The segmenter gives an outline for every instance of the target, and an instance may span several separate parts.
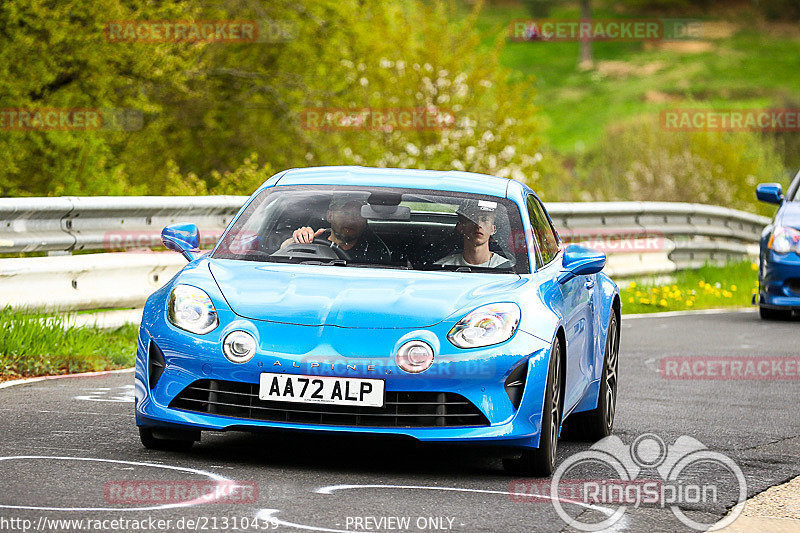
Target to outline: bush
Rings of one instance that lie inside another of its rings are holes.
[[[777,153],[774,141],[754,133],[742,132],[670,132],[662,129],[657,118],[643,118],[637,120],[614,124],[608,128],[598,147],[584,155],[578,162],[577,173],[581,186],[588,199],[600,201],[621,200],[639,200],[680,201],[722,205],[749,211],[759,211],[767,215],[773,211],[770,207],[756,203],[754,189],[759,182],[785,179],[783,162]]]

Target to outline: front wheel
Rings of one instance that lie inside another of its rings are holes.
[[[612,311],[608,330],[604,361],[599,390],[597,407],[590,411],[572,414],[564,424],[570,438],[593,442],[608,436],[612,433],[616,407],[618,384],[619,343],[619,326],[616,314]]]
[[[506,469],[512,469],[521,473],[541,477],[551,476],[555,469],[557,446],[563,408],[562,367],[562,351],[560,340],[556,337],[551,350],[547,381],[542,416],[540,439],[538,448],[525,450],[518,460],[505,462]]]

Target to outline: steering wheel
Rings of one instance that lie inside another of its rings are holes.
[[[313,245],[323,246],[331,248],[338,257],[346,261],[351,261],[352,259],[348,252],[340,247],[337,243],[329,240],[317,237],[312,242]]]

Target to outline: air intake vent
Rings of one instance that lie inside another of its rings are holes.
[[[149,386],[152,391],[163,373],[165,366],[165,360],[162,352],[151,338],[149,345],[148,360],[148,374]]]
[[[402,427],[465,427],[488,426],[489,422],[477,407],[461,395],[447,392],[386,392],[385,404],[382,408],[266,401],[258,399],[258,384],[211,380],[198,380],[187,387],[171,402],[170,407],[190,411],[237,418],[281,422],[315,424],[335,426]]]
[[[508,396],[514,407],[518,409],[521,401],[527,376],[528,363],[525,361],[517,366],[508,377],[505,382],[505,389]]]

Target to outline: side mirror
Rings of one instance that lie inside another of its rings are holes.
[[[762,183],[757,186],[756,193],[757,198],[761,201],[774,204],[782,204],[784,197],[781,184],[777,183]]]
[[[563,284],[577,276],[594,274],[601,271],[604,267],[606,262],[606,255],[602,252],[583,247],[575,244],[570,244],[565,250],[562,263],[563,271],[557,276],[557,281]]]
[[[199,232],[197,226],[192,223],[185,223],[181,224],[174,224],[166,227],[161,231],[161,238],[162,242],[166,248],[181,253],[189,262],[194,260],[201,255],[198,247],[199,241]]]

